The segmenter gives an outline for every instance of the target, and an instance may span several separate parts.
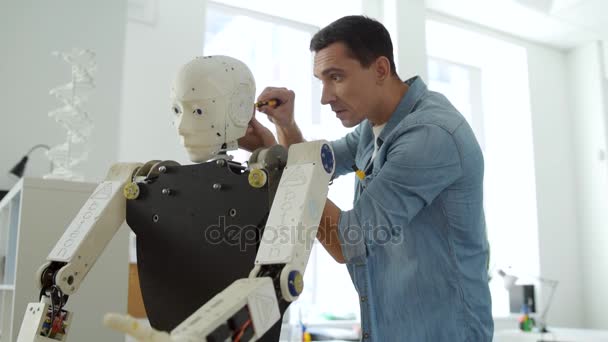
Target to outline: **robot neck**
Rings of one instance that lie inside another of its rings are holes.
[[[233,160],[233,156],[227,154],[228,151],[238,150],[238,145],[236,141],[232,141],[234,142],[230,142],[222,144],[221,148],[218,153],[214,156],[209,161],[219,160],[220,159],[229,160]]]

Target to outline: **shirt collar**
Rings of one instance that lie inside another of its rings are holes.
[[[383,141],[402,120],[406,116],[413,111],[415,105],[428,91],[427,87],[423,80],[419,76],[415,76],[404,82],[410,87],[404,96],[403,96],[398,105],[378,137],[378,140]],[[370,127],[371,129],[371,123],[369,123]]]

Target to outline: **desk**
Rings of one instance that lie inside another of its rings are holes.
[[[532,342],[545,341],[568,342],[608,342],[608,330],[602,330],[577,329],[561,328],[549,328],[550,332],[542,334],[535,332],[525,332],[518,330],[504,330],[495,332],[493,342]]]

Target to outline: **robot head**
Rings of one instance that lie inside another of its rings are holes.
[[[237,149],[237,140],[245,135],[246,129],[254,111],[255,83],[253,76],[249,69],[243,62],[228,56],[205,56],[197,57],[182,67],[178,72],[171,89],[172,113],[175,119],[174,123],[181,138],[181,142],[186,149],[192,161],[198,163],[214,158],[221,151]]]

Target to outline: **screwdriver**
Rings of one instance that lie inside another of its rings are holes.
[[[275,108],[281,105],[282,103],[282,101],[278,99],[270,99],[272,100],[265,101],[261,101],[257,102],[254,104],[256,108],[259,108],[263,106],[268,106],[275,107]]]

